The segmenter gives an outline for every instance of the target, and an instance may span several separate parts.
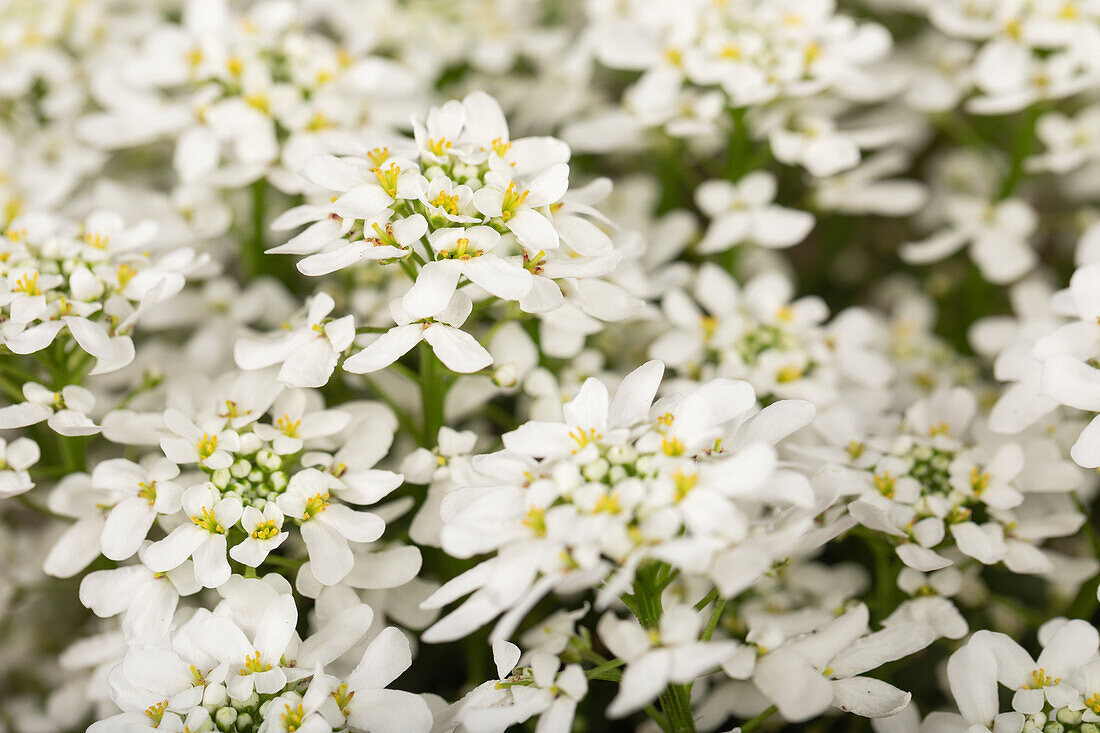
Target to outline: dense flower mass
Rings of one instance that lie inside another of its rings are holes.
[[[0,17],[0,733],[470,733],[695,732],[1100,733],[1100,140],[1100,5],[1090,0],[107,0],[10,0]]]

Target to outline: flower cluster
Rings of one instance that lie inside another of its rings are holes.
[[[1100,733],[1100,532],[1100,149],[1100,6],[1093,0],[451,0],[15,0],[0,7],[0,733],[311,733],[702,732]]]

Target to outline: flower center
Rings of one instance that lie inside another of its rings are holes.
[[[257,524],[251,535],[253,539],[264,540],[268,540],[278,535],[280,531],[274,520],[267,520]]]
[[[307,499],[306,505],[304,510],[307,518],[311,518],[327,509],[329,503],[330,495],[326,492],[319,493]]]
[[[242,676],[253,673],[259,673],[271,670],[272,665],[261,660],[261,655],[260,651],[255,651],[252,655],[246,656],[244,665],[240,672]]]
[[[191,519],[194,524],[212,533],[220,534],[224,534],[225,530],[219,523],[213,510],[208,507],[202,507],[200,515],[192,515]]]
[[[216,451],[218,442],[218,436],[204,433],[202,437],[197,444],[197,449],[200,455],[204,459],[209,458]]]

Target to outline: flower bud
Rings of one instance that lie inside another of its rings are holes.
[[[1077,725],[1082,721],[1083,715],[1083,711],[1077,710],[1072,710],[1067,707],[1065,707],[1058,710],[1055,716],[1056,720],[1061,723],[1067,725]]]
[[[219,730],[227,732],[233,730],[235,724],[238,716],[237,710],[232,707],[221,707],[214,713],[214,722]]]
[[[274,471],[281,467],[282,461],[278,455],[272,451],[268,450],[262,450],[255,455],[255,462],[267,471]]]
[[[507,362],[500,365],[495,369],[492,378],[494,383],[498,386],[504,388],[509,388],[514,386],[518,383],[519,371],[517,365],[511,362]]]

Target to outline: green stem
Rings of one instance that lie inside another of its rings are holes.
[[[777,712],[777,707],[773,705],[751,719],[741,726],[741,733],[749,733],[755,730],[774,714]]]
[[[666,563],[655,563],[638,569],[635,579],[633,593],[623,599],[645,629],[656,629],[663,613],[661,598],[661,591],[676,575]],[[660,697],[660,706],[667,723],[666,730],[670,733],[694,733],[695,729],[690,702],[690,686],[682,684],[669,684]]]
[[[25,401],[21,386],[17,385],[5,376],[0,375],[0,389],[15,403],[21,403]]]
[[[999,199],[1008,198],[1023,179],[1024,173],[1024,162],[1030,152],[1033,142],[1035,129],[1041,110],[1040,104],[1033,104],[1026,112],[1022,126],[1017,132],[1012,151],[1012,158],[1009,172],[1003,180],[999,193]]]
[[[266,245],[266,204],[267,182],[262,178],[250,184],[251,202],[251,228],[249,240],[245,244],[245,248],[242,259],[244,267],[248,275],[254,276],[264,274],[264,261]]]
[[[444,423],[444,400],[446,389],[443,376],[439,369],[440,364],[429,343],[423,342],[420,345],[420,386],[424,427],[421,435],[423,447],[431,448],[436,445],[439,430]]]
[[[714,608],[702,635],[702,640],[706,642],[710,640],[724,610],[726,605],[726,599],[719,598],[716,602]]]

